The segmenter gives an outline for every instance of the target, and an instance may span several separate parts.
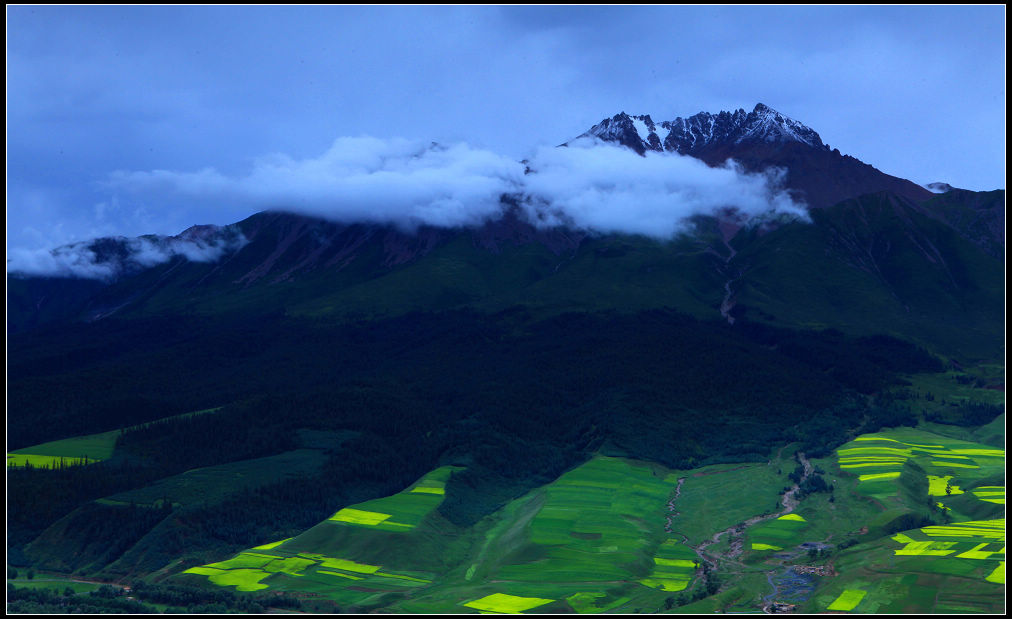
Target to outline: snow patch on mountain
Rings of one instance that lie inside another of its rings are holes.
[[[943,182],[934,182],[932,183],[924,184],[923,187],[933,193],[939,194],[946,193],[955,189],[954,187],[947,183]]]
[[[639,138],[645,142],[647,142],[651,132],[644,119],[645,118],[640,116],[630,118],[635,130]]]

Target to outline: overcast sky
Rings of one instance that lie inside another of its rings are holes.
[[[667,120],[704,111],[747,109],[760,101],[818,131],[825,142],[890,174],[922,183],[941,181],[978,191],[1005,187],[1005,7],[241,7],[18,7],[7,8],[7,248],[42,249],[101,235],[175,234],[195,223],[234,223],[262,207],[234,192],[217,202],[214,194],[133,192],[122,180],[154,177],[250,179],[265,167],[331,160],[343,137],[437,141],[486,158],[518,160],[577,136],[604,118],[621,111]]]

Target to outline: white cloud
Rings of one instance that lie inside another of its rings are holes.
[[[99,262],[95,253],[82,244],[74,244],[51,250],[39,250],[15,249],[9,250],[7,257],[7,272],[33,276],[74,277],[89,279],[110,280],[118,271],[114,264]]]
[[[803,218],[807,217],[804,208],[795,203],[780,187],[780,174],[777,170],[761,175],[743,173],[732,161],[723,167],[710,167],[698,159],[675,154],[647,152],[643,157],[626,148],[580,139],[566,148],[542,148],[529,163],[534,172],[525,178],[525,191],[532,198],[529,202],[533,208],[541,210],[541,220],[549,224],[567,224],[599,232],[621,232],[667,239],[684,230],[686,218],[701,214],[712,215],[724,209],[733,208],[750,217],[771,212],[789,213]]]
[[[238,230],[231,228],[214,228],[209,234],[171,237],[141,237],[130,239],[119,237],[114,238],[102,248],[92,241],[67,245],[51,250],[36,250],[14,249],[7,253],[7,272],[33,276],[74,277],[110,281],[122,273],[158,265],[180,256],[192,262],[212,262],[239,248],[247,242]]]
[[[118,190],[149,197],[156,193],[192,200],[246,203],[252,209],[283,209],[312,214],[343,222],[394,223],[410,229],[422,224],[446,227],[475,224],[497,214],[500,194],[518,189],[523,177],[523,165],[508,158],[463,144],[448,146],[431,145],[400,139],[384,140],[368,137],[338,139],[321,157],[299,160],[280,154],[258,159],[249,173],[238,177],[227,177],[212,169],[195,172],[117,172],[110,177],[109,185]]]
[[[405,139],[339,138],[321,157],[300,159],[281,154],[257,159],[248,174],[229,176],[209,168],[195,172],[155,171],[115,172],[105,184],[114,192],[109,203],[117,207],[136,199],[147,207],[169,209],[178,203],[202,207],[245,205],[247,210],[276,209],[303,213],[341,222],[392,224],[409,231],[423,225],[442,227],[475,226],[503,215],[502,195],[512,196],[535,226],[570,226],[597,233],[626,233],[666,239],[685,230],[687,217],[734,209],[747,218],[780,213],[807,219],[806,211],[782,190],[778,171],[748,175],[730,161],[723,167],[710,167],[695,158],[674,154],[649,152],[643,157],[626,148],[589,139],[576,140],[567,147],[541,148],[525,163],[462,143],[446,146]],[[8,272],[84,277],[108,280],[125,271],[161,264],[179,255],[196,262],[214,261],[246,242],[233,228],[220,228],[209,234],[186,234],[175,237],[118,238],[119,249],[97,256],[92,242],[79,243],[48,251],[15,250],[8,256]]]
[[[711,214],[730,206],[749,216],[775,211],[805,217],[805,211],[780,189],[778,174],[745,174],[732,163],[715,169],[694,158],[666,153],[648,153],[644,158],[623,147],[582,139],[565,148],[541,148],[526,162],[532,173],[524,174],[525,165],[507,157],[462,143],[446,146],[396,139],[339,138],[321,157],[297,160],[283,154],[258,159],[248,174],[228,177],[212,169],[190,172],[118,172],[109,179],[110,188],[147,199],[194,200],[211,203],[245,203],[251,208],[295,211],[343,222],[391,223],[410,230],[422,224],[440,227],[473,226],[502,214],[499,197],[506,193],[518,197],[532,220],[542,225],[568,225],[604,233],[623,232],[667,239],[681,230],[685,218],[698,214]]]

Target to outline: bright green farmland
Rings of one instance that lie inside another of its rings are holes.
[[[367,527],[380,530],[397,532],[409,530],[415,527],[443,501],[445,484],[453,470],[453,467],[440,467],[404,491],[392,496],[365,502],[339,511],[332,516],[329,521],[345,525]]]
[[[972,489],[972,494],[977,498],[982,501],[1003,505],[1005,504],[1005,486],[979,486]]]
[[[842,609],[843,602],[833,606],[845,590],[860,590],[868,592],[853,610],[860,613],[1003,612],[1005,591],[1000,583],[1004,558],[1004,519],[1000,519],[1004,502],[1004,449],[913,428],[897,428],[859,437],[837,450],[837,461],[845,488],[856,482],[856,493],[874,499],[884,510],[880,516],[869,518],[868,525],[881,525],[905,511],[922,508],[929,500],[940,508],[933,517],[939,523],[943,515],[958,522],[906,531],[846,549],[834,563],[839,576],[822,584],[805,609],[810,612]]]
[[[391,594],[402,596],[431,582],[434,568],[438,569],[441,541],[424,523],[436,508],[445,496],[441,492],[454,467],[443,467],[432,472],[401,493],[342,509],[329,519],[296,537],[263,544],[224,561],[186,570],[184,574],[207,577],[209,582],[221,586],[234,586],[240,591],[274,590],[300,592],[322,596],[340,604],[368,608],[376,605]],[[423,529],[420,537],[414,534],[415,527]],[[414,569],[418,563],[424,564],[422,570]],[[361,514],[377,514],[381,516],[366,517]]]
[[[655,565],[649,577],[640,581],[644,585],[665,591],[681,591],[687,588],[695,576],[699,559],[693,550],[681,543],[673,539],[669,539],[661,544],[654,558]]]
[[[519,613],[548,603],[555,600],[540,598],[529,598],[497,593],[469,602],[464,603],[461,605],[483,611],[488,611],[500,613]]]
[[[827,607],[827,610],[836,611],[849,611],[855,608],[862,600],[865,596],[867,592],[863,590],[855,589],[849,589],[843,591],[837,599]]]
[[[666,469],[620,458],[596,457],[550,484],[512,502],[477,526],[485,533],[474,547],[468,562],[424,590],[390,608],[399,612],[461,612],[460,604],[498,594],[555,601],[532,609],[536,612],[629,612],[638,605],[657,609],[671,592],[683,590],[694,577],[696,554],[664,532],[665,514],[679,477]]]
[[[962,489],[974,481],[1003,473],[1005,453],[1002,449],[909,428],[899,428],[861,436],[837,450],[838,464],[842,473],[858,476],[858,493],[881,500],[898,497],[906,464],[910,460],[925,471],[929,495],[942,498],[947,505],[947,499],[962,493]]]
[[[939,556],[979,561],[984,560],[1004,560],[1005,532],[1005,519],[1000,520],[974,521],[924,527],[917,530],[896,534],[891,540],[904,545],[894,551],[897,556]]]
[[[698,588],[695,551],[681,542],[683,530],[693,544],[757,515],[781,509],[780,494],[794,465],[793,457],[767,463],[723,464],[682,472],[627,459],[599,456],[507,504],[469,529],[456,527],[437,511],[453,468],[439,468],[396,495],[352,505],[294,538],[264,543],[225,561],[189,570],[183,579],[245,591],[285,591],[331,601],[344,610],[410,613],[523,612],[628,613],[663,609],[671,597],[691,596]],[[824,579],[802,610],[860,612],[988,612],[1002,609],[1004,530],[990,514],[1004,506],[985,500],[1003,494],[1002,476],[981,460],[995,457],[994,448],[909,430],[887,431],[851,445],[881,446],[903,441],[898,449],[909,450],[887,501],[865,495],[857,474],[825,474],[836,488],[834,501],[827,492],[810,495],[791,513],[745,529],[746,566],[722,563],[717,575],[725,584],[717,594],[673,611],[755,610],[769,591],[765,568],[750,565],[769,556],[761,549],[792,548],[805,541],[863,541],[832,556],[838,576]],[[925,511],[930,492],[954,506],[946,513],[955,518],[974,504],[988,516],[883,538],[881,529],[915,504]],[[930,461],[959,455],[973,460],[978,469],[931,468]],[[835,456],[814,462],[825,470],[833,469],[838,461]],[[708,549],[711,554],[728,551],[728,538]],[[670,509],[680,478],[682,491]],[[674,534],[664,532],[668,517]]]
[[[286,556],[285,550],[276,549],[261,551],[247,551],[225,561],[188,569],[183,573],[207,577],[211,583],[221,586],[235,586],[238,591],[253,591],[268,589],[317,593],[346,604],[364,603],[378,593],[403,592],[426,585],[431,581],[428,574],[387,570],[384,566],[364,563],[348,558],[309,553]]]
[[[864,613],[885,613],[1002,612],[1004,608],[1004,520],[966,522],[926,527],[905,532],[870,543],[857,545],[841,553],[835,564],[839,575],[825,583],[802,611],[847,610],[834,605],[846,590],[862,590],[867,592],[854,611]]]
[[[349,506],[315,527],[291,539],[263,544],[225,561],[187,570],[185,577],[244,591],[269,590],[288,591],[327,598],[347,609],[365,611],[382,608],[398,612],[622,612],[633,607],[659,608],[671,593],[688,587],[695,575],[695,553],[664,532],[665,515],[678,478],[664,468],[618,458],[598,457],[567,473],[554,482],[516,500],[468,530],[457,529],[436,511],[452,467],[438,469],[396,495]]]

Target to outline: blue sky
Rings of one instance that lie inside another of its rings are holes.
[[[101,235],[174,234],[197,223],[227,224],[259,211],[260,203],[233,195],[216,203],[214,195],[128,191],[118,180],[163,172],[194,178],[203,172],[243,178],[262,161],[310,161],[332,151],[337,138],[369,136],[457,144],[516,160],[569,139],[619,110],[665,120],[702,111],[747,108],[760,101],[816,129],[827,143],[886,172],[922,183],[939,181],[974,190],[1005,188],[1005,7],[951,7],[47,7],[20,6],[7,8],[7,249],[40,249]]]

